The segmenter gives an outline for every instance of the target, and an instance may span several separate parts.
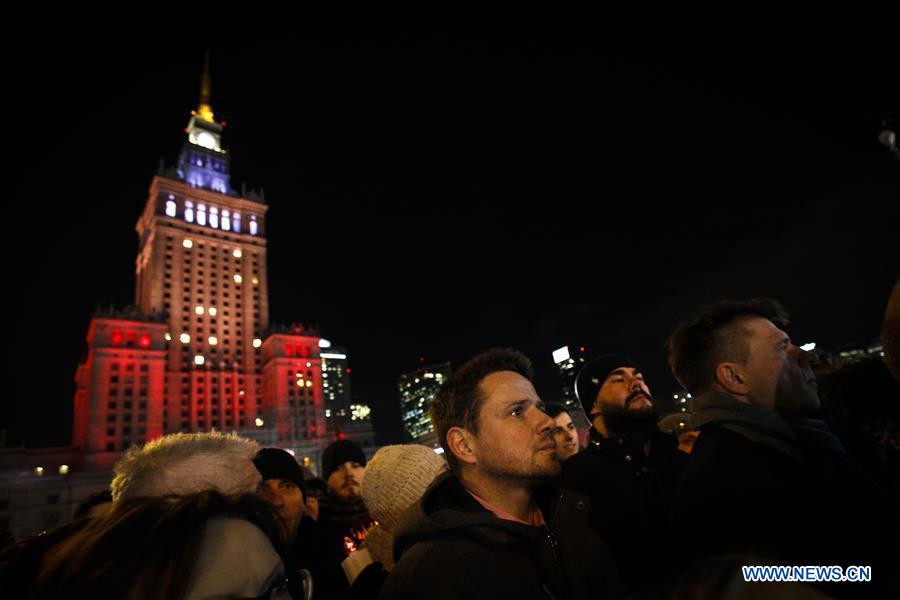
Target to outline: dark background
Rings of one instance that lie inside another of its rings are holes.
[[[160,159],[174,164],[198,95],[204,49],[210,49],[215,118],[227,121],[225,143],[232,155],[233,187],[266,188],[271,320],[317,325],[323,336],[349,349],[354,391],[372,404],[381,443],[400,439],[397,376],[425,364],[463,360],[490,346],[513,346],[526,352],[538,366],[538,390],[546,400],[558,397],[560,387],[549,353],[566,342],[629,354],[644,367],[650,387],[663,399],[677,387],[665,364],[664,343],[673,326],[707,302],[726,297],[775,296],[793,312],[793,339],[829,347],[876,338],[888,293],[897,277],[900,164],[876,141],[884,119],[900,117],[896,18],[844,7],[812,13],[608,15],[576,26],[406,35],[371,27],[364,34],[306,21],[280,30],[233,26],[208,36],[188,35],[192,22],[136,29],[128,19],[42,29],[4,45],[7,181],[13,185],[5,208],[10,332],[7,360],[14,386],[2,401],[7,444],[63,445],[69,442],[74,374],[91,314],[98,304],[124,306],[134,301],[135,224]]]

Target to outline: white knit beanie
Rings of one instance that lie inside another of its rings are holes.
[[[413,444],[409,445],[393,445],[382,447],[367,464],[362,483],[362,496],[371,517],[377,521],[383,529],[389,531],[395,526],[400,514],[419,499],[437,475],[445,470],[447,465],[445,459],[426,446]]]

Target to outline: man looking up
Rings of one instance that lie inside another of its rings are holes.
[[[625,357],[609,354],[595,357],[583,367],[576,379],[576,393],[591,424],[588,447],[564,463],[560,485],[589,494],[592,504],[590,522],[593,529],[611,549],[629,592],[651,589],[659,582],[662,560],[660,550],[670,495],[678,470],[688,455],[677,452],[677,441],[657,429],[658,416],[652,395],[639,368]]]
[[[696,317],[677,326],[669,340],[669,363],[675,378],[694,396],[692,424],[701,430],[690,460],[681,473],[674,494],[672,515],[692,524],[693,535],[680,543],[674,558],[686,566],[693,559],[728,553],[746,553],[778,565],[871,565],[873,582],[855,585],[845,582],[823,587],[830,596],[900,597],[896,567],[898,539],[896,515],[881,489],[851,463],[841,442],[817,416],[819,401],[813,366],[817,356],[794,345],[784,329],[788,320],[783,306],[771,299],[739,301],[722,301],[704,308]]]
[[[437,478],[418,502],[405,511],[395,529],[394,554],[401,556],[382,590],[381,598],[562,598],[606,598],[620,595],[617,579],[606,549],[587,527],[588,498],[548,484],[561,471],[552,432],[553,422],[541,409],[541,402],[532,384],[533,371],[530,361],[517,351],[496,349],[478,355],[458,369],[441,387],[430,407],[431,417],[452,471]]]

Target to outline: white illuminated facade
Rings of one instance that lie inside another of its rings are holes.
[[[401,415],[406,433],[412,441],[419,443],[427,443],[434,434],[433,426],[429,416],[430,405],[441,385],[451,375],[451,368],[449,362],[431,366],[399,376],[398,383],[401,405]]]

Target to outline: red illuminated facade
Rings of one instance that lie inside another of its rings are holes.
[[[188,137],[176,168],[153,177],[146,205],[138,221],[139,250],[136,262],[136,308],[132,316],[95,316],[89,328],[87,357],[77,370],[73,442],[85,455],[85,467],[107,468],[127,446],[174,432],[235,430],[269,444],[293,448],[316,464],[318,452],[327,442],[318,336],[301,328],[269,335],[269,309],[267,284],[265,222],[268,207],[258,195],[238,195],[229,184],[229,157],[220,144],[223,125],[215,121],[209,103],[208,77],[205,73],[200,105],[186,129]]]

